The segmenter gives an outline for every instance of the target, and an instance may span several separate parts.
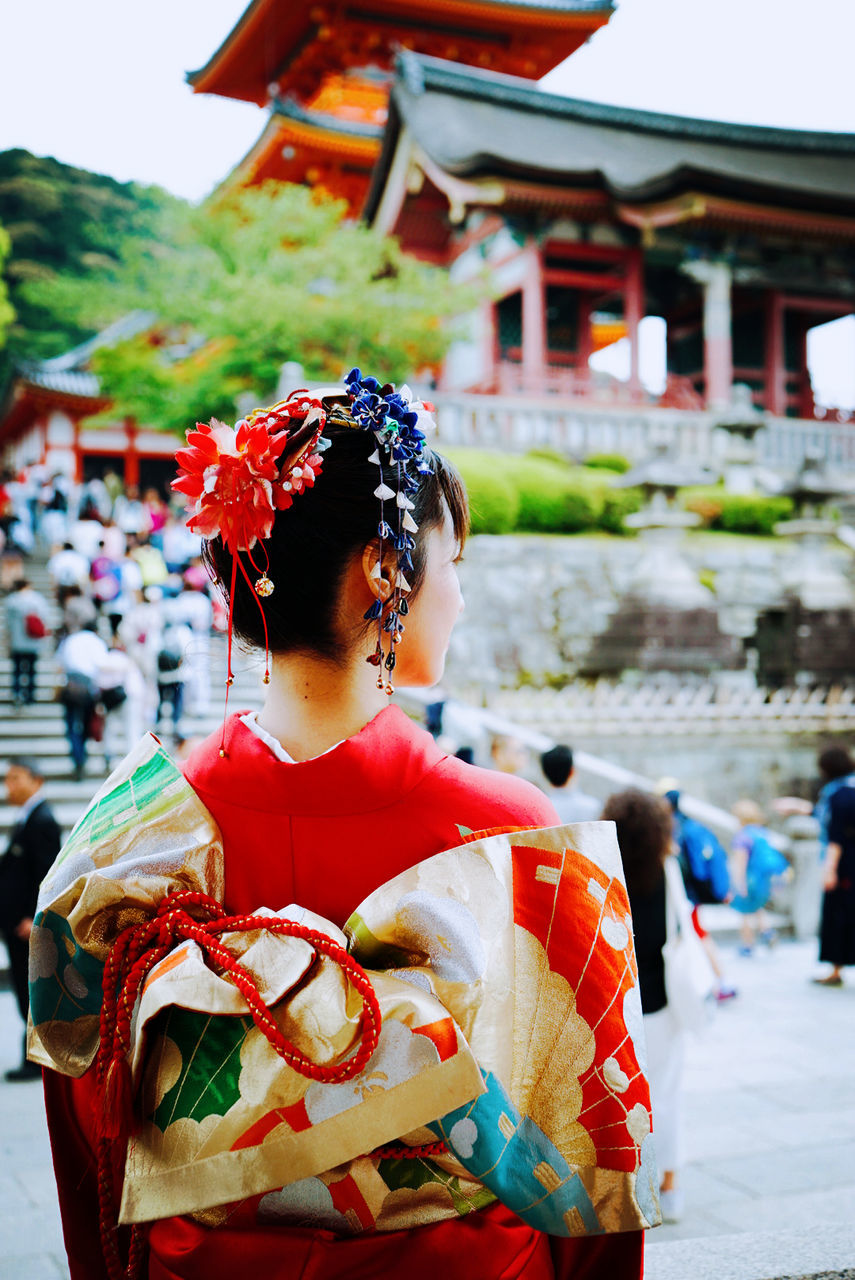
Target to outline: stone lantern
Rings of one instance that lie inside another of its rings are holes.
[[[787,575],[787,586],[807,610],[835,610],[852,608],[855,601],[851,584],[846,574],[832,562],[830,545],[840,522],[833,512],[834,503],[855,493],[855,486],[829,474],[819,451],[807,448],[801,468],[793,480],[782,489],[782,494],[792,498],[795,509],[794,517],[775,525],[775,535],[792,538],[797,546],[797,553]]]
[[[723,461],[723,477],[726,490],[734,494],[749,494],[757,491],[757,462],[756,435],[766,424],[766,414],[754,406],[750,387],[744,384],[735,384],[732,389],[730,407],[718,416],[715,426],[726,435]]]

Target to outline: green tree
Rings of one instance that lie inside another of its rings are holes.
[[[106,320],[105,307],[127,311],[142,306],[158,315],[156,333],[98,352],[94,364],[117,411],[164,428],[182,429],[196,418],[233,417],[235,396],[249,390],[262,401],[272,395],[283,361],[298,361],[311,381],[337,381],[356,363],[397,382],[440,359],[451,337],[447,321],[467,304],[460,293],[450,288],[447,273],[421,263],[403,253],[395,241],[383,239],[364,226],[343,221],[343,206],[298,186],[269,184],[213,198],[198,209],[185,208],[173,219],[170,238],[153,247],[140,240],[125,244],[121,267],[89,285],[88,310]]]
[[[2,277],[3,265],[11,249],[11,240],[7,232],[0,225],[0,352],[4,347],[8,330],[14,320],[15,312],[9,300],[7,286]]]
[[[52,158],[37,157],[22,149],[0,152],[0,220],[11,238],[11,251],[2,272],[16,316],[9,335],[9,358],[44,358],[56,355],[89,338],[98,328],[99,316],[91,310],[91,297],[86,286],[120,265],[123,248],[131,241],[158,244],[173,211],[184,203],[157,188],[140,186],[65,165]]]

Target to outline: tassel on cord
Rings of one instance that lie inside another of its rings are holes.
[[[263,607],[253,584],[242,561],[236,556],[238,566],[257,604],[262,621],[265,645],[265,684],[269,683],[269,639],[266,618]],[[257,572],[257,567],[250,555],[250,560]]]
[[[110,1062],[104,1082],[100,1105],[96,1114],[96,1133],[98,1138],[113,1142],[134,1132],[133,1087],[130,1067],[125,1053],[120,1051]]]
[[[131,1024],[134,1009],[149,972],[178,944],[189,939],[199,946],[214,970],[228,975],[245,1000],[255,1024],[281,1058],[304,1077],[324,1083],[340,1083],[355,1078],[364,1070],[377,1048],[383,1019],[369,975],[348,952],[328,936],[281,917],[248,915],[228,917],[220,904],[202,892],[185,890],[171,894],[161,902],[156,917],[125,929],[114,942],[104,969],[99,1051],[96,1060],[97,1100],[103,1131],[97,1143],[98,1167],[99,1223],[103,1255],[110,1280],[128,1280],[138,1276],[143,1258],[144,1237],[133,1234],[128,1264],[120,1260],[116,1227],[116,1207],[127,1140],[133,1130],[133,1088],[129,1062],[132,1045]],[[223,932],[252,932],[259,930],[306,940],[317,955],[328,957],[342,969],[344,977],[361,998],[360,1043],[354,1054],[335,1064],[317,1064],[286,1039],[260,994],[255,979],[219,939]],[[200,918],[188,914],[191,906],[199,911]]]
[[[232,556],[232,566],[229,593],[228,629],[227,640],[227,677],[223,719],[219,752],[220,759],[226,757],[225,742],[226,724],[230,689],[234,679],[232,668],[233,626],[234,598],[235,594],[238,557],[236,551]]]

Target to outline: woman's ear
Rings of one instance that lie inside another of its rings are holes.
[[[384,555],[381,560],[381,543],[376,540],[365,546],[362,556],[362,571],[372,597],[386,601],[392,592],[392,582],[396,565],[390,548],[383,547]]]

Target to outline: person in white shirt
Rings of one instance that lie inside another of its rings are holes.
[[[547,794],[563,823],[599,820],[602,810],[602,802],[584,792],[576,784],[572,749],[567,745],[559,744],[540,756],[541,769],[550,785]]]
[[[99,669],[97,682],[101,692],[101,700],[106,712],[104,739],[105,768],[108,772],[115,763],[129,753],[142,736],[146,728],[146,684],[138,666],[116,641],[110,648]]]
[[[47,569],[58,595],[63,588],[74,586],[85,587],[88,582],[89,572],[89,560],[75,549],[71,542],[66,541],[60,550],[54,553],[47,562]]]
[[[210,580],[202,568],[189,568],[184,576],[183,587],[178,596],[165,604],[165,616],[174,623],[184,624],[192,630],[192,640],[187,655],[185,686],[187,709],[192,715],[207,712],[210,696],[211,675],[210,666],[210,638],[213,621],[213,611],[210,597],[207,590]]]
[[[48,634],[48,604],[42,595],[33,589],[26,577],[15,580],[6,601],[6,622],[10,656],[12,660],[12,687],[13,699],[16,706],[33,704],[35,700],[36,674],[36,664],[44,645],[44,639]]]
[[[90,629],[85,628],[66,637],[57,649],[56,660],[64,677],[61,699],[64,709],[69,750],[74,764],[74,776],[78,781],[84,776],[92,718],[99,692],[98,679],[100,669],[109,653],[104,641]]]

